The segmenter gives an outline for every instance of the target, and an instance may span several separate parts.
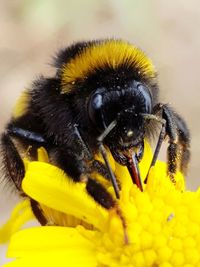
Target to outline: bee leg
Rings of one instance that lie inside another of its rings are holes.
[[[14,184],[15,188],[20,192],[22,196],[26,196],[24,192],[22,192],[21,185],[23,179],[25,175],[25,170],[23,161],[10,136],[11,135],[7,133],[3,133],[1,137],[1,144],[3,159],[3,168],[5,172],[5,175],[7,179],[11,180],[12,184]],[[32,199],[30,199],[31,208],[33,213],[40,223],[42,225],[46,225],[47,222],[40,208],[38,203]]]
[[[175,113],[171,107],[165,104],[157,104],[154,109],[154,114],[161,112],[162,119],[163,121],[161,130],[160,134],[154,154],[152,162],[150,167],[155,165],[156,160],[162,143],[166,135],[169,137],[169,145],[167,150],[168,162],[168,173],[173,183],[175,183],[174,174],[176,173],[178,166],[178,162],[180,159],[180,167],[184,172],[184,165],[188,164],[190,156],[189,146],[190,144],[189,131],[183,119],[179,115]],[[182,157],[180,154],[180,150],[182,146]],[[146,183],[147,179],[146,177],[145,181]]]
[[[99,204],[106,209],[110,210],[115,209],[119,217],[122,222],[123,230],[124,228],[125,243],[128,243],[128,239],[126,231],[126,226],[124,217],[122,215],[120,210],[112,196],[108,193],[104,186],[94,179],[90,178],[90,171],[84,161],[92,161],[92,165],[91,167],[93,171],[95,169],[106,178],[112,179],[110,172],[114,175],[108,161],[106,151],[101,142],[99,142],[100,150],[106,164],[106,166],[100,162],[96,160],[94,160],[90,151],[83,139],[77,125],[72,125],[72,130],[75,137],[75,143],[77,143],[73,145],[73,150],[63,151],[58,155],[60,156],[59,160],[59,164],[61,164],[62,169],[66,169],[66,173],[70,174],[74,181],[86,181],[86,189],[89,195]],[[66,163],[64,159],[68,159],[67,166]],[[80,155],[80,150],[82,152]],[[74,150],[75,147],[76,153]]]
[[[92,160],[93,157],[91,151],[90,152],[89,148],[83,139],[80,132],[78,128],[78,124],[75,124],[73,125],[74,129],[74,133],[76,137],[77,141],[78,139],[78,144],[81,150],[82,151],[83,151],[84,156],[86,160]]]
[[[108,170],[104,164],[98,160],[94,159],[92,154],[89,148],[85,142],[84,141],[78,128],[78,124],[74,124],[76,125],[73,125],[73,131],[76,137],[76,140],[78,140],[78,144],[76,144],[80,147],[79,150],[82,151],[83,151],[84,157],[86,161],[90,161],[91,162],[90,167],[89,166],[91,172],[94,171],[96,171],[106,179],[108,180],[112,179],[110,177],[110,172],[109,174]]]
[[[86,186],[86,189],[89,195],[98,203],[103,207],[108,210],[114,209],[121,220],[124,233],[124,238],[125,244],[128,244],[129,242],[128,235],[126,229],[127,227],[125,219],[123,216],[119,207],[113,198],[101,184],[94,180],[90,178],[88,178]]]
[[[94,160],[91,152],[89,148],[83,139],[81,134],[78,128],[78,124],[73,124],[75,125],[69,125],[70,136],[71,136],[70,140],[69,140],[67,148],[62,145],[55,147],[55,152],[53,152],[54,156],[54,163],[63,170],[76,182],[80,181],[82,176],[86,175],[86,176],[91,173],[90,165],[89,163]],[[59,149],[59,153],[57,152]]]
[[[176,173],[177,169],[177,161],[179,149],[178,138],[178,134],[176,120],[174,113],[171,107],[170,107],[166,104],[159,104],[155,107],[155,111],[160,109],[162,118],[166,122],[162,126],[161,134],[163,132],[162,136],[162,140],[164,140],[165,136],[169,136],[169,144],[167,150],[167,155],[168,167],[167,171],[170,178],[173,183],[175,184],[176,182],[174,178],[174,174]]]
[[[170,177],[170,178],[175,184],[174,175],[178,168],[178,164],[180,161],[180,166],[181,170],[185,170],[183,166],[184,164],[188,165],[189,159],[189,131],[183,119],[176,113],[175,113],[171,107],[167,105],[163,105],[163,117],[166,121],[166,133],[169,138],[168,155],[168,173]],[[182,152],[181,154],[181,150],[182,148]]]
[[[5,172],[6,178],[12,181],[12,182],[19,191],[21,191],[21,184],[23,177],[24,179],[25,170],[24,166],[23,161],[20,156],[9,134],[7,133],[3,133],[1,137],[1,143],[3,159],[3,164]]]
[[[108,170],[104,164],[98,160],[93,160],[92,163],[92,167],[91,165],[92,170],[96,171],[96,172],[102,176],[107,180],[110,181],[111,177],[110,179],[110,175],[108,171]]]
[[[59,153],[55,157],[56,164],[68,174],[73,180],[78,182],[79,181],[86,175],[87,177],[95,168],[98,172],[99,167],[100,167],[98,162],[94,160],[92,160],[89,164],[87,154],[86,157],[82,146],[84,144],[79,145],[77,144],[70,148],[70,147],[66,150],[67,149],[63,150],[64,149],[60,148]],[[100,150],[105,162],[106,171],[107,175],[106,174],[105,178],[108,177],[110,178],[108,179],[112,181],[113,175],[114,177],[114,183],[116,182],[117,191],[116,195],[118,199],[119,197],[119,189],[114,175],[110,165],[107,156],[105,149],[101,144]],[[93,162],[92,164],[90,163]]]
[[[128,239],[126,231],[126,226],[124,217],[123,217],[119,208],[116,202],[113,198],[107,191],[102,184],[95,180],[90,177],[90,172],[94,170],[98,171],[98,173],[102,174],[105,178],[110,180],[110,173],[107,166],[111,169],[110,165],[107,158],[106,152],[103,146],[104,159],[109,164],[105,166],[105,165],[97,160],[94,160],[90,151],[83,139],[77,125],[72,125],[71,129],[75,138],[73,142],[72,149],[70,147],[66,150],[60,150],[57,156],[58,165],[67,173],[72,177],[74,181],[79,181],[86,182],[86,188],[87,192],[97,203],[103,207],[108,210],[114,209],[122,222],[122,224],[124,231],[125,243],[128,243]],[[92,162],[91,171],[88,167],[87,161],[91,160]]]
[[[89,195],[98,203],[102,206],[107,209],[110,209],[114,207],[115,206],[115,202],[113,198],[112,197],[103,186],[98,182],[97,181],[90,178],[88,178],[86,186],[86,189]]]
[[[5,169],[6,176],[13,182],[16,188],[20,191],[21,191],[21,184],[22,180],[24,177],[25,173],[24,164],[22,159],[15,145],[12,140],[12,137],[17,138],[23,142],[24,141],[31,143],[32,142],[36,145],[40,145],[46,143],[45,139],[39,134],[34,132],[29,131],[25,129],[20,128],[13,125],[8,125],[7,130],[7,132],[3,133],[1,137],[1,143],[3,154],[3,165]]]
[[[10,135],[12,136],[21,138],[23,140],[36,143],[41,145],[46,143],[46,141],[42,136],[41,134],[31,131],[18,127],[12,126],[14,125],[9,125],[7,130],[9,134]]]
[[[74,126],[74,132],[76,136],[79,141],[80,147],[84,154],[86,159],[87,160],[91,161],[91,171],[96,171],[101,175],[108,180],[111,180],[111,176],[108,170],[105,165],[101,162],[97,160],[93,159],[92,153],[90,151],[87,145],[84,141],[78,128],[78,126],[76,123]]]
[[[48,224],[48,222],[43,214],[43,212],[38,202],[32,199],[30,199],[31,208],[33,213],[41,225],[43,226]]]
[[[190,133],[188,128],[185,122],[179,115],[175,113],[174,116],[175,116],[178,130],[178,136],[179,142],[181,146],[180,164],[180,169],[182,173],[186,175],[187,174],[188,164],[190,160]]]

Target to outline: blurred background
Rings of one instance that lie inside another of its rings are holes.
[[[54,73],[50,66],[54,53],[75,41],[107,37],[116,37],[123,38],[135,44],[144,50],[152,59],[158,71],[161,97],[162,102],[170,103],[186,120],[191,130],[192,142],[192,158],[187,183],[188,188],[195,189],[200,183],[200,164],[198,159],[200,151],[200,125],[199,121],[200,111],[200,73],[199,69],[200,55],[200,5],[198,0],[170,0],[166,1],[162,0],[72,0],[14,0],[10,1],[0,0],[0,23],[1,27],[0,34],[0,131],[2,131],[6,122],[10,117],[13,106],[22,90],[30,85],[31,81],[40,74],[53,75]],[[16,201],[16,197],[1,189],[0,194],[0,223],[5,221],[12,207]],[[5,247],[0,245],[0,265],[5,261],[4,257]]]

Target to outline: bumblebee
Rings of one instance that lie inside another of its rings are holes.
[[[24,91],[17,105],[16,109],[1,138],[2,155],[6,178],[22,193],[21,185],[25,172],[22,155],[31,145],[31,159],[36,159],[36,149],[42,145],[47,151],[52,163],[60,168],[75,182],[85,182],[88,194],[98,203],[106,209],[110,209],[116,204],[116,199],[120,197],[120,183],[113,173],[108,160],[105,148],[109,149],[115,159],[119,164],[127,166],[133,182],[143,191],[138,165],[143,156],[144,146],[144,139],[148,139],[157,134],[158,138],[150,168],[155,164],[163,140],[168,137],[168,146],[167,153],[168,168],[167,172],[174,183],[174,175],[178,168],[185,174],[190,156],[190,134],[185,122],[169,105],[160,103],[158,96],[159,90],[156,71],[151,61],[142,51],[126,41],[109,39],[76,43],[60,51],[54,59],[55,77],[42,77],[34,81],[30,89]],[[94,179],[91,174],[94,170],[112,183],[116,197],[112,196],[101,183]],[[38,206],[32,200],[32,208],[37,218],[44,224],[44,219],[39,212]],[[101,153],[105,163],[96,160],[94,154]]]

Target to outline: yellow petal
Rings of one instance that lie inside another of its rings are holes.
[[[45,148],[41,147],[40,148],[39,147],[37,151],[38,155],[38,161],[43,162],[44,162],[48,163],[49,161],[48,153],[47,152]]]
[[[80,234],[77,228],[68,227],[52,226],[47,226],[45,227],[34,227],[17,232],[12,237],[11,241],[7,255],[10,257],[24,257],[31,256],[42,253],[43,254],[49,253],[53,251],[55,253],[59,253],[59,251],[72,250],[70,251],[77,250],[90,250],[94,249],[92,242],[89,241]]]
[[[13,210],[11,214],[10,219],[1,227],[0,228],[0,243],[4,243],[8,241],[10,239],[11,235],[17,231],[29,220],[34,218],[34,216],[31,209],[29,200],[26,199],[18,204],[16,206]]]
[[[30,257],[26,258],[18,259],[15,261],[6,264],[1,267],[42,267],[46,266],[51,267],[57,267],[55,266],[62,267],[72,267],[70,266],[77,267],[97,267],[97,262],[95,258],[94,253],[89,252],[80,250],[82,251],[75,251],[73,252],[69,251],[64,251],[60,253],[50,254],[43,257],[44,256]]]
[[[83,237],[79,232],[77,228],[74,228],[46,226],[47,227],[36,227],[24,230],[17,233],[12,237],[10,245],[8,251],[7,256],[10,257],[21,258],[4,266],[21,266],[66,266],[96,266],[95,248],[92,242]]]
[[[92,199],[87,193],[85,187],[85,183],[75,183],[70,179],[66,175],[63,171],[56,167],[52,165],[46,163],[40,162],[31,162],[28,166],[28,168],[24,179],[22,185],[24,192],[30,196],[30,197],[47,206],[54,209],[76,217],[100,229],[105,229],[106,220],[108,215],[106,210],[105,210]]]

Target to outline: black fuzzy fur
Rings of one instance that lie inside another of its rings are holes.
[[[42,76],[34,82],[28,93],[30,97],[26,113],[20,117],[11,119],[7,126],[5,132],[2,136],[4,161],[4,166],[7,171],[8,178],[16,183],[18,189],[21,190],[20,186],[24,173],[24,169],[18,154],[6,138],[7,134],[11,135],[13,139],[16,136],[12,132],[13,127],[17,127],[38,134],[47,141],[43,145],[46,149],[49,155],[51,162],[61,168],[76,182],[80,181],[83,175],[87,176],[88,180],[87,187],[87,191],[99,204],[108,209],[113,207],[115,202],[102,185],[92,179],[90,175],[94,168],[104,175],[106,179],[110,175],[105,173],[105,168],[101,171],[99,171],[100,165],[95,167],[94,154],[98,152],[98,148],[97,137],[101,134],[91,121],[88,114],[88,102],[92,93],[98,88],[106,88],[107,91],[106,106],[108,116],[112,115],[113,109],[111,108],[114,101],[118,101],[118,96],[116,92],[120,92],[124,88],[131,88],[132,81],[138,81],[145,85],[150,92],[152,101],[152,108],[158,104],[158,86],[155,78],[147,77],[140,74],[138,65],[133,69],[124,64],[115,69],[105,65],[104,69],[93,68],[92,72],[88,73],[87,77],[76,82],[69,92],[63,94],[61,77],[62,69],[69,61],[85,49],[89,49],[94,44],[102,41],[98,41],[82,42],[73,45],[59,52],[54,61],[54,65],[56,68],[56,76],[51,78],[46,78]],[[168,108],[167,125],[167,134],[171,135],[171,121],[177,126],[179,139],[185,150],[189,155],[189,132],[183,119]],[[132,130],[140,135],[141,139],[135,146],[139,147],[143,145],[143,138],[149,138],[155,131],[156,127],[151,127],[152,131],[147,131],[148,125],[142,118],[134,125],[130,119],[125,120],[127,128],[131,124]],[[118,128],[113,130],[110,139],[105,139],[105,143],[114,153],[117,153],[118,146],[117,142],[123,129]],[[134,89],[134,96],[133,101],[138,115],[144,111],[144,97]],[[89,161],[80,141],[76,135],[74,127],[76,124],[83,140],[91,154],[91,158]],[[22,136],[18,138],[24,146],[30,144],[36,148],[42,145],[33,140],[27,140]],[[124,100],[125,105],[129,105],[130,97]],[[174,159],[175,155],[171,155],[174,149],[170,149],[170,157]],[[9,166],[15,166],[11,173]],[[171,166],[170,171],[176,172]],[[185,153],[184,161],[187,161]],[[173,135],[169,137],[173,140]]]

